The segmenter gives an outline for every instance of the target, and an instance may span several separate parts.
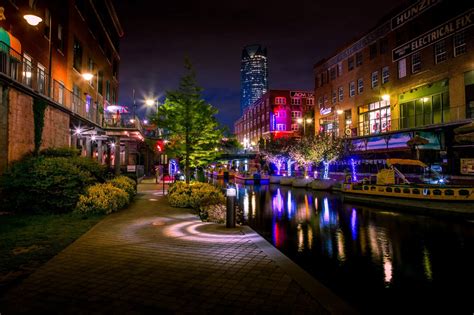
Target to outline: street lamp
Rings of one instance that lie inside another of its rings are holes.
[[[297,121],[298,124],[303,124],[303,135],[307,134],[306,133],[305,128],[306,124],[311,124],[313,121],[313,119],[309,118],[304,119],[302,118],[298,118]]]

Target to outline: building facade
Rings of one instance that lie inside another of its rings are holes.
[[[83,155],[97,158],[101,162],[119,166],[129,163],[129,154],[143,137],[138,120],[115,121],[113,126],[107,123],[107,108],[116,102],[118,97],[119,42],[123,32],[111,1],[61,0],[9,0],[0,5],[0,109],[0,174],[4,171],[10,163],[33,151],[38,144],[35,134],[40,125],[34,112],[37,104],[46,104],[44,115],[44,126],[41,132],[41,149],[51,147],[62,147],[71,146],[81,149]],[[32,14],[43,19],[36,25],[30,25],[23,17],[28,14]],[[89,74],[89,79],[85,79],[85,74]]]
[[[268,91],[268,76],[267,49],[259,45],[249,45],[244,48],[242,52],[241,63],[241,115],[245,109],[256,101],[264,94]]]
[[[234,123],[234,132],[239,142],[247,149],[256,149],[260,140],[266,140],[271,138],[288,137],[300,137],[304,131],[310,132],[312,122],[312,118],[314,107],[314,99],[313,92],[309,91],[270,90],[251,105],[244,109],[242,116]]]
[[[406,142],[416,136],[424,138],[429,142],[418,147],[422,152],[421,157],[425,162],[442,165],[453,174],[460,174],[459,164],[461,157],[471,157],[454,139],[455,128],[472,121],[474,117],[474,37],[472,25],[474,11],[468,2],[451,3],[446,0],[414,1],[410,5],[396,9],[373,29],[357,40],[344,47],[328,58],[320,61],[314,66],[316,107],[315,114],[316,130],[352,138],[354,149],[363,155],[378,158],[389,155],[409,157],[413,152]]]

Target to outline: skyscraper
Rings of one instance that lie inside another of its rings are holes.
[[[244,47],[241,59],[241,114],[244,110],[244,109],[252,104],[268,91],[268,79],[267,56],[267,50],[260,45],[256,44]]]

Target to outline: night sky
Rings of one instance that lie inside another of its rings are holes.
[[[133,104],[132,89],[136,91],[135,99],[141,115],[145,115],[144,99],[149,96],[156,96],[163,100],[166,89],[175,89],[183,72],[183,60],[187,55],[195,67],[199,85],[203,87],[205,99],[219,109],[218,120],[233,129],[233,123],[240,115],[240,59],[242,49],[245,45],[259,43],[268,48],[269,80],[269,89],[291,89],[312,90],[314,86],[312,68],[315,63],[372,28],[389,12],[406,0],[329,1],[297,0],[284,2],[274,1],[216,1],[143,1],[115,0],[115,5],[125,33],[121,43],[120,94],[119,103],[123,105]]]

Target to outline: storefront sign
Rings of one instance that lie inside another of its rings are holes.
[[[136,170],[136,165],[127,165],[127,172],[135,172]]]
[[[326,115],[332,112],[332,107],[328,107],[330,108],[321,108],[320,110],[320,114],[322,115]]]
[[[310,92],[298,91],[290,91],[290,96],[293,98],[312,98],[314,97],[314,93]]]
[[[401,26],[407,22],[415,18],[424,12],[437,4],[441,2],[441,0],[420,0],[396,16],[391,19],[391,29],[393,30]]]
[[[460,159],[461,165],[461,174],[466,175],[474,175],[474,159]]]
[[[472,26],[474,17],[474,9],[472,9],[467,12],[460,15],[437,27],[410,41],[404,44],[399,46],[392,51],[392,58],[394,62],[406,57],[411,54],[435,43],[452,35],[457,32]]]

